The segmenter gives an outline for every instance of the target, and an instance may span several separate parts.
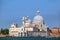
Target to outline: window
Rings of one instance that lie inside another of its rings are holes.
[[[41,26],[42,28],[42,23]]]

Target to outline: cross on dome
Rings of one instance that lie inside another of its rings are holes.
[[[38,11],[37,9],[37,13],[40,13],[39,9]]]
[[[40,11],[38,10],[37,9],[36,15],[40,15]]]

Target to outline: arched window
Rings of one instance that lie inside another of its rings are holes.
[[[41,26],[42,28],[42,23]]]

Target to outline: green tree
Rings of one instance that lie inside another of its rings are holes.
[[[4,35],[5,34],[9,34],[9,28],[8,30],[7,28],[3,30]]]
[[[5,28],[6,29],[1,29],[1,33],[4,34],[9,34],[9,29]]]

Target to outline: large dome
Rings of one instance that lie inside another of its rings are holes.
[[[34,20],[43,21],[43,17],[41,16],[40,15],[40,11],[38,9],[36,15],[34,18]]]
[[[38,15],[34,17],[34,20],[43,21],[43,17]]]

